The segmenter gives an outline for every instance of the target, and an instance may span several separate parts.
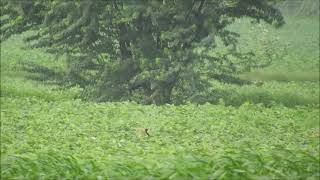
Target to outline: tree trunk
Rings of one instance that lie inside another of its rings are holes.
[[[171,103],[171,96],[173,87],[174,87],[172,83],[171,85],[167,86],[160,87],[158,90],[157,89],[153,95],[155,104],[160,105],[167,104]]]

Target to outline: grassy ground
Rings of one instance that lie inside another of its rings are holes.
[[[250,73],[246,73],[242,75],[243,79],[269,81],[267,80],[294,81],[312,81],[319,82],[319,48],[319,17],[306,17],[308,18],[292,17],[285,17],[286,23],[282,28],[277,29],[263,23],[258,25],[252,25],[249,20],[243,19],[232,25],[230,28],[241,33],[240,44],[240,48],[244,50],[252,50],[258,54],[258,58],[264,59],[259,54],[261,55],[269,50],[274,54],[281,56],[281,58],[274,58],[271,66],[263,69],[257,69]]]
[[[64,58],[58,59],[40,50],[25,50],[20,36],[16,36],[1,44],[1,179],[149,179],[289,179],[319,179],[320,175],[319,155],[320,151],[319,133],[319,81],[276,81],[270,78],[261,86],[250,85],[241,87],[230,85],[214,84],[218,90],[231,93],[221,98],[225,100],[216,105],[205,104],[200,106],[189,104],[181,106],[144,106],[129,102],[117,103],[100,103],[86,102],[76,99],[81,89],[77,88],[65,89],[24,78],[32,74],[21,70],[23,62],[30,62],[58,69],[63,69]],[[302,37],[297,43],[306,43],[302,46],[290,45],[289,52],[281,62],[275,61],[271,67],[262,71],[296,72],[301,71],[316,72],[319,61],[318,57],[310,52],[318,52],[311,41],[304,41]],[[298,35],[304,36],[315,25],[308,21],[297,20],[282,30],[276,30],[279,34],[300,28]],[[141,132],[137,132],[135,128],[149,128],[150,137]],[[302,31],[303,25],[296,26],[304,22],[308,30]],[[295,42],[295,38],[286,38]]]

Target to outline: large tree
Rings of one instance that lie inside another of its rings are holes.
[[[236,18],[249,17],[257,21],[263,20],[278,27],[284,23],[282,15],[274,6],[275,0],[157,0],[121,1],[113,0],[67,1],[63,0],[49,1],[43,0],[23,1],[1,0],[1,40],[7,39],[11,35],[32,29],[38,32],[26,40],[36,40],[33,47],[45,47],[49,52],[62,54],[66,54],[68,58],[68,81],[86,88],[89,96],[93,96],[102,101],[125,100],[135,98],[151,103],[161,104],[170,103],[173,91],[186,94],[194,89],[200,90],[210,86],[206,77],[211,77],[223,81],[232,81],[232,75],[248,69],[261,63],[250,59],[251,53],[239,53],[236,46],[238,34],[228,30],[227,26],[234,22]],[[221,41],[226,48],[227,52],[217,52],[214,48],[218,45],[217,41]]]

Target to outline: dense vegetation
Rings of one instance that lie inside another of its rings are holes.
[[[57,179],[61,178],[98,179],[120,179],[126,177],[130,179],[263,179],[319,179],[319,118],[319,109],[311,109],[304,107],[291,109],[281,106],[275,106],[269,109],[260,106],[245,104],[239,108],[227,107],[222,105],[144,106],[131,103],[102,103],[98,104],[64,99],[66,100],[47,101],[43,99],[28,97],[2,97],[3,104],[1,110],[2,123],[1,150],[2,155],[1,170],[3,179]],[[135,128],[144,127],[149,128],[150,137],[142,136],[136,133]]]
[[[99,88],[94,84],[83,86],[74,79],[79,72],[83,73],[87,66],[69,63],[74,54],[56,55],[54,47],[30,48],[39,45],[40,40],[25,41],[36,35],[38,30],[18,23],[28,22],[28,19],[18,19],[12,23],[10,37],[2,33],[1,52],[1,140],[1,179],[174,179],[281,179],[296,180],[300,179],[317,180],[320,176],[320,156],[319,77],[319,17],[301,12],[284,18],[286,24],[277,29],[264,22],[252,24],[250,18],[241,18],[226,26],[225,31],[236,32],[241,36],[237,38],[237,51],[241,54],[255,53],[246,57],[255,62],[268,62],[266,67],[243,72],[238,67],[239,73],[223,73],[227,79],[221,79],[216,76],[211,77],[209,69],[193,72],[200,73],[200,79],[208,82],[208,87],[201,89],[197,85],[185,84],[181,90],[173,89],[170,100],[174,104],[158,105],[142,105],[148,99],[143,92],[136,92],[124,97],[121,102],[96,102],[87,100],[109,101],[110,91],[107,87],[104,96],[96,94]],[[230,53],[229,49],[217,38],[215,48],[210,50],[217,53]],[[118,60],[110,61],[109,57],[106,66],[113,65],[111,70],[118,70]],[[91,70],[84,77],[102,78]],[[7,17],[1,17],[1,28],[10,27],[3,25]],[[300,8],[308,6],[300,1],[296,8]],[[35,5],[42,5],[45,1],[35,0]],[[238,7],[231,2],[239,2],[230,0],[229,6]],[[152,63],[143,58],[136,61]],[[11,3],[19,3],[28,1],[7,1]],[[29,15],[38,16],[33,10]],[[146,127],[150,136],[145,133]],[[51,4],[53,8],[58,4]],[[282,9],[290,7],[285,5]],[[49,4],[44,5],[49,9]]]

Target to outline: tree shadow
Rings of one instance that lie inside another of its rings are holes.
[[[288,107],[292,107],[310,105],[315,105],[319,104],[319,99],[311,96],[299,96],[290,92],[281,92],[273,93],[263,90],[254,90],[246,93],[240,92],[233,90],[226,90],[218,89],[220,90],[215,90],[210,93],[206,95],[198,96],[193,97],[192,102],[199,104],[203,104],[207,102],[214,104],[220,104],[222,103],[227,106],[233,106],[238,107],[247,102],[254,104],[261,104],[266,107],[270,107],[276,105],[274,104],[280,105],[278,104]]]
[[[69,83],[66,82],[66,73],[57,71],[49,68],[45,66],[30,62],[23,62],[22,65],[22,71],[28,72],[27,73],[25,76],[26,79],[29,79],[34,81],[38,81],[45,84],[56,85],[61,86],[65,86]]]

